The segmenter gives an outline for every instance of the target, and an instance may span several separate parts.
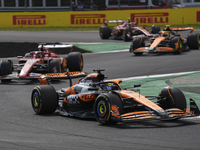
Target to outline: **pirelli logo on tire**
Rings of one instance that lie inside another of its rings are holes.
[[[160,13],[160,12],[158,13],[135,13],[131,14],[131,21],[136,22],[139,24],[165,24],[169,22],[169,13],[167,12]]]
[[[31,26],[35,26],[46,25],[46,15],[13,15],[13,25],[18,25]]]
[[[106,16],[105,14],[72,14],[71,17],[71,25],[100,25],[104,24],[104,23]]]

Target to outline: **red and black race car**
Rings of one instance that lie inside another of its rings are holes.
[[[69,53],[67,58],[61,57],[57,54],[53,53],[52,51],[48,49],[48,46],[52,47],[53,46],[53,49],[56,49],[56,47],[62,47],[73,46],[71,45],[55,44],[55,45],[40,45],[37,51],[33,51],[29,53],[26,53],[25,56],[18,56],[18,64],[13,64],[13,60],[9,59],[0,60],[0,76],[1,76],[0,80],[3,82],[8,82],[12,80],[13,79],[34,79],[40,77],[41,74],[46,73],[56,73],[63,72],[67,71],[67,69],[70,71],[82,71],[83,67],[83,58],[81,53],[79,52],[71,52]]]
[[[199,116],[199,109],[196,104],[194,100],[190,99],[190,110],[186,110],[186,99],[184,95],[180,90],[176,88],[166,87],[163,88],[158,96],[144,96],[140,94],[140,90],[137,88],[142,85],[136,85],[123,89],[120,86],[121,80],[104,80],[105,76],[100,72],[105,70],[103,69],[94,69],[95,73],[92,73],[87,75],[83,72],[50,73],[42,75],[39,80],[42,85],[35,87],[32,92],[31,101],[32,107],[35,112],[40,115],[45,114],[51,114],[55,112],[67,116],[74,116],[84,118],[96,118],[99,123],[104,124],[115,124],[122,121],[124,122],[128,121],[132,121],[140,119],[153,119],[166,120],[179,119],[185,117]],[[56,91],[52,85],[49,85],[48,80],[57,79],[61,79],[63,78],[70,79],[70,87],[64,88],[60,90]],[[72,85],[71,79],[75,78],[76,77],[85,76],[76,83],[77,84]],[[155,102],[152,101],[154,98]]]
[[[152,37],[138,36],[133,37],[133,39],[132,43],[130,47],[130,51],[129,52],[133,53],[136,55],[141,55],[144,53],[170,53],[179,54],[188,49],[199,49],[200,45],[200,34],[198,33],[192,33],[194,29],[192,28],[194,27],[171,27],[167,26],[165,29],[165,30],[159,32],[159,34],[154,34]],[[181,35],[177,32],[180,31],[190,31],[190,32],[186,38],[181,37]]]
[[[102,26],[99,31],[99,32],[101,39],[109,39],[111,35],[112,37],[113,35],[114,39],[121,39],[125,41],[129,41],[132,40],[132,36],[137,35],[151,36],[151,34],[155,34],[159,32],[160,31],[160,27],[158,26],[152,26],[152,30],[150,31],[149,32],[146,28],[145,30],[145,26],[139,27],[141,26],[137,26],[137,23],[133,22],[130,22],[129,18],[128,20],[113,20],[105,21],[105,26]],[[117,23],[117,25],[112,30],[108,25],[108,23]],[[120,23],[122,24],[118,25]]]

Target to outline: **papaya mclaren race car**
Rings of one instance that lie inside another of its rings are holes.
[[[100,72],[105,70],[103,69],[95,69],[96,72],[87,75],[83,72],[52,73],[41,75],[39,81],[43,85],[37,86],[33,89],[31,97],[31,101],[32,107],[35,112],[40,115],[45,114],[51,114],[55,112],[65,116],[74,116],[84,118],[96,118],[97,121],[102,124],[115,124],[122,121],[122,122],[138,120],[139,119],[151,119],[168,120],[179,119],[185,117],[199,116],[199,109],[196,104],[194,100],[190,99],[190,111],[186,111],[186,100],[184,94],[180,90],[176,88],[166,87],[163,88],[158,96],[142,96],[138,88],[142,85],[134,85],[133,87],[129,87],[125,89],[122,89],[119,84],[122,80],[110,80],[104,81],[105,76]],[[60,90],[56,91],[52,85],[49,85],[48,80],[51,79],[58,79],[65,78],[70,80],[70,87],[64,88]],[[81,76],[85,76],[76,83],[77,84],[72,85],[71,79]],[[152,99],[156,99],[156,102],[153,102]]]
[[[12,80],[13,79],[37,79],[41,75],[44,73],[50,73],[63,72],[67,71],[67,69],[70,71],[82,71],[83,67],[83,58],[81,53],[79,52],[70,52],[66,58],[62,57],[61,57],[57,54],[52,52],[49,48],[55,49],[61,47],[72,47],[72,45],[55,44],[47,45],[43,45],[43,44],[38,46],[38,50],[37,51],[33,51],[29,53],[26,53],[25,56],[18,56],[18,64],[13,64],[13,60],[9,59],[0,60],[0,74],[1,78],[0,79],[3,82],[8,82]]]
[[[113,35],[114,39],[121,39],[125,41],[129,41],[132,40],[132,36],[137,35],[143,35],[147,37],[150,36],[152,36],[152,34],[156,34],[160,31],[160,27],[158,26],[152,26],[152,30],[150,31],[149,32],[146,28],[145,30],[145,26],[141,27],[139,25],[138,27],[136,22],[131,22],[128,20],[109,20],[104,22],[105,25],[101,27],[100,26],[99,34],[102,40],[103,39],[109,39],[111,35],[112,37]],[[108,26],[108,23],[117,23],[117,24],[117,26],[112,29]],[[118,25],[120,23],[122,24]]]
[[[144,53],[149,53],[147,54],[156,53],[170,53],[179,54],[188,49],[199,49],[200,45],[200,34],[198,33],[192,33],[194,29],[192,28],[194,27],[168,27],[164,30],[159,32],[160,33],[151,37],[137,36],[133,37],[133,39],[129,52],[133,53],[136,55],[141,55]],[[189,29],[190,31],[189,35],[185,38],[181,37],[179,33],[178,35],[178,31],[188,31]]]

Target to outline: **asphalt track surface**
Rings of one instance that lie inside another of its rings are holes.
[[[0,108],[1,112],[0,117],[0,149],[5,150],[15,149],[26,150],[32,150],[39,149],[43,150],[66,149],[72,149],[76,150],[85,149],[120,149],[131,149],[144,150],[148,149],[161,150],[186,150],[191,149],[195,150],[199,149],[200,145],[199,141],[200,137],[199,131],[200,127],[200,119],[183,119],[175,121],[159,121],[155,120],[143,121],[137,121],[130,123],[119,123],[113,126],[101,126],[96,120],[90,119],[80,119],[72,117],[65,117],[54,114],[40,116],[35,114],[32,109],[30,100],[32,88],[40,84],[36,81],[13,81],[8,84],[0,84]],[[150,56],[146,55],[138,57],[128,52],[109,53],[83,54],[84,60],[84,72],[90,72],[96,68],[106,68],[105,74],[109,79],[139,76],[161,74],[182,72],[195,71],[199,71],[200,57],[200,50],[192,50],[179,55],[167,54],[169,55]],[[7,32],[1,31],[0,41],[25,42],[55,42],[59,41],[66,42],[123,42],[113,40],[103,41],[98,37],[98,32],[94,31],[86,32]],[[53,82],[52,84],[56,89],[69,86],[68,81]],[[12,59],[16,62],[16,57]]]

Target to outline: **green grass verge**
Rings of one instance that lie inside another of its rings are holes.
[[[0,28],[0,31],[98,31],[100,27],[100,26],[98,27],[22,27],[6,28]],[[174,25],[171,27],[178,27],[176,26],[183,27],[190,26],[194,28],[195,29],[200,29],[200,25]],[[146,26],[147,29],[149,29],[152,27],[150,26]],[[166,27],[164,26],[160,26],[161,29],[163,29]]]

